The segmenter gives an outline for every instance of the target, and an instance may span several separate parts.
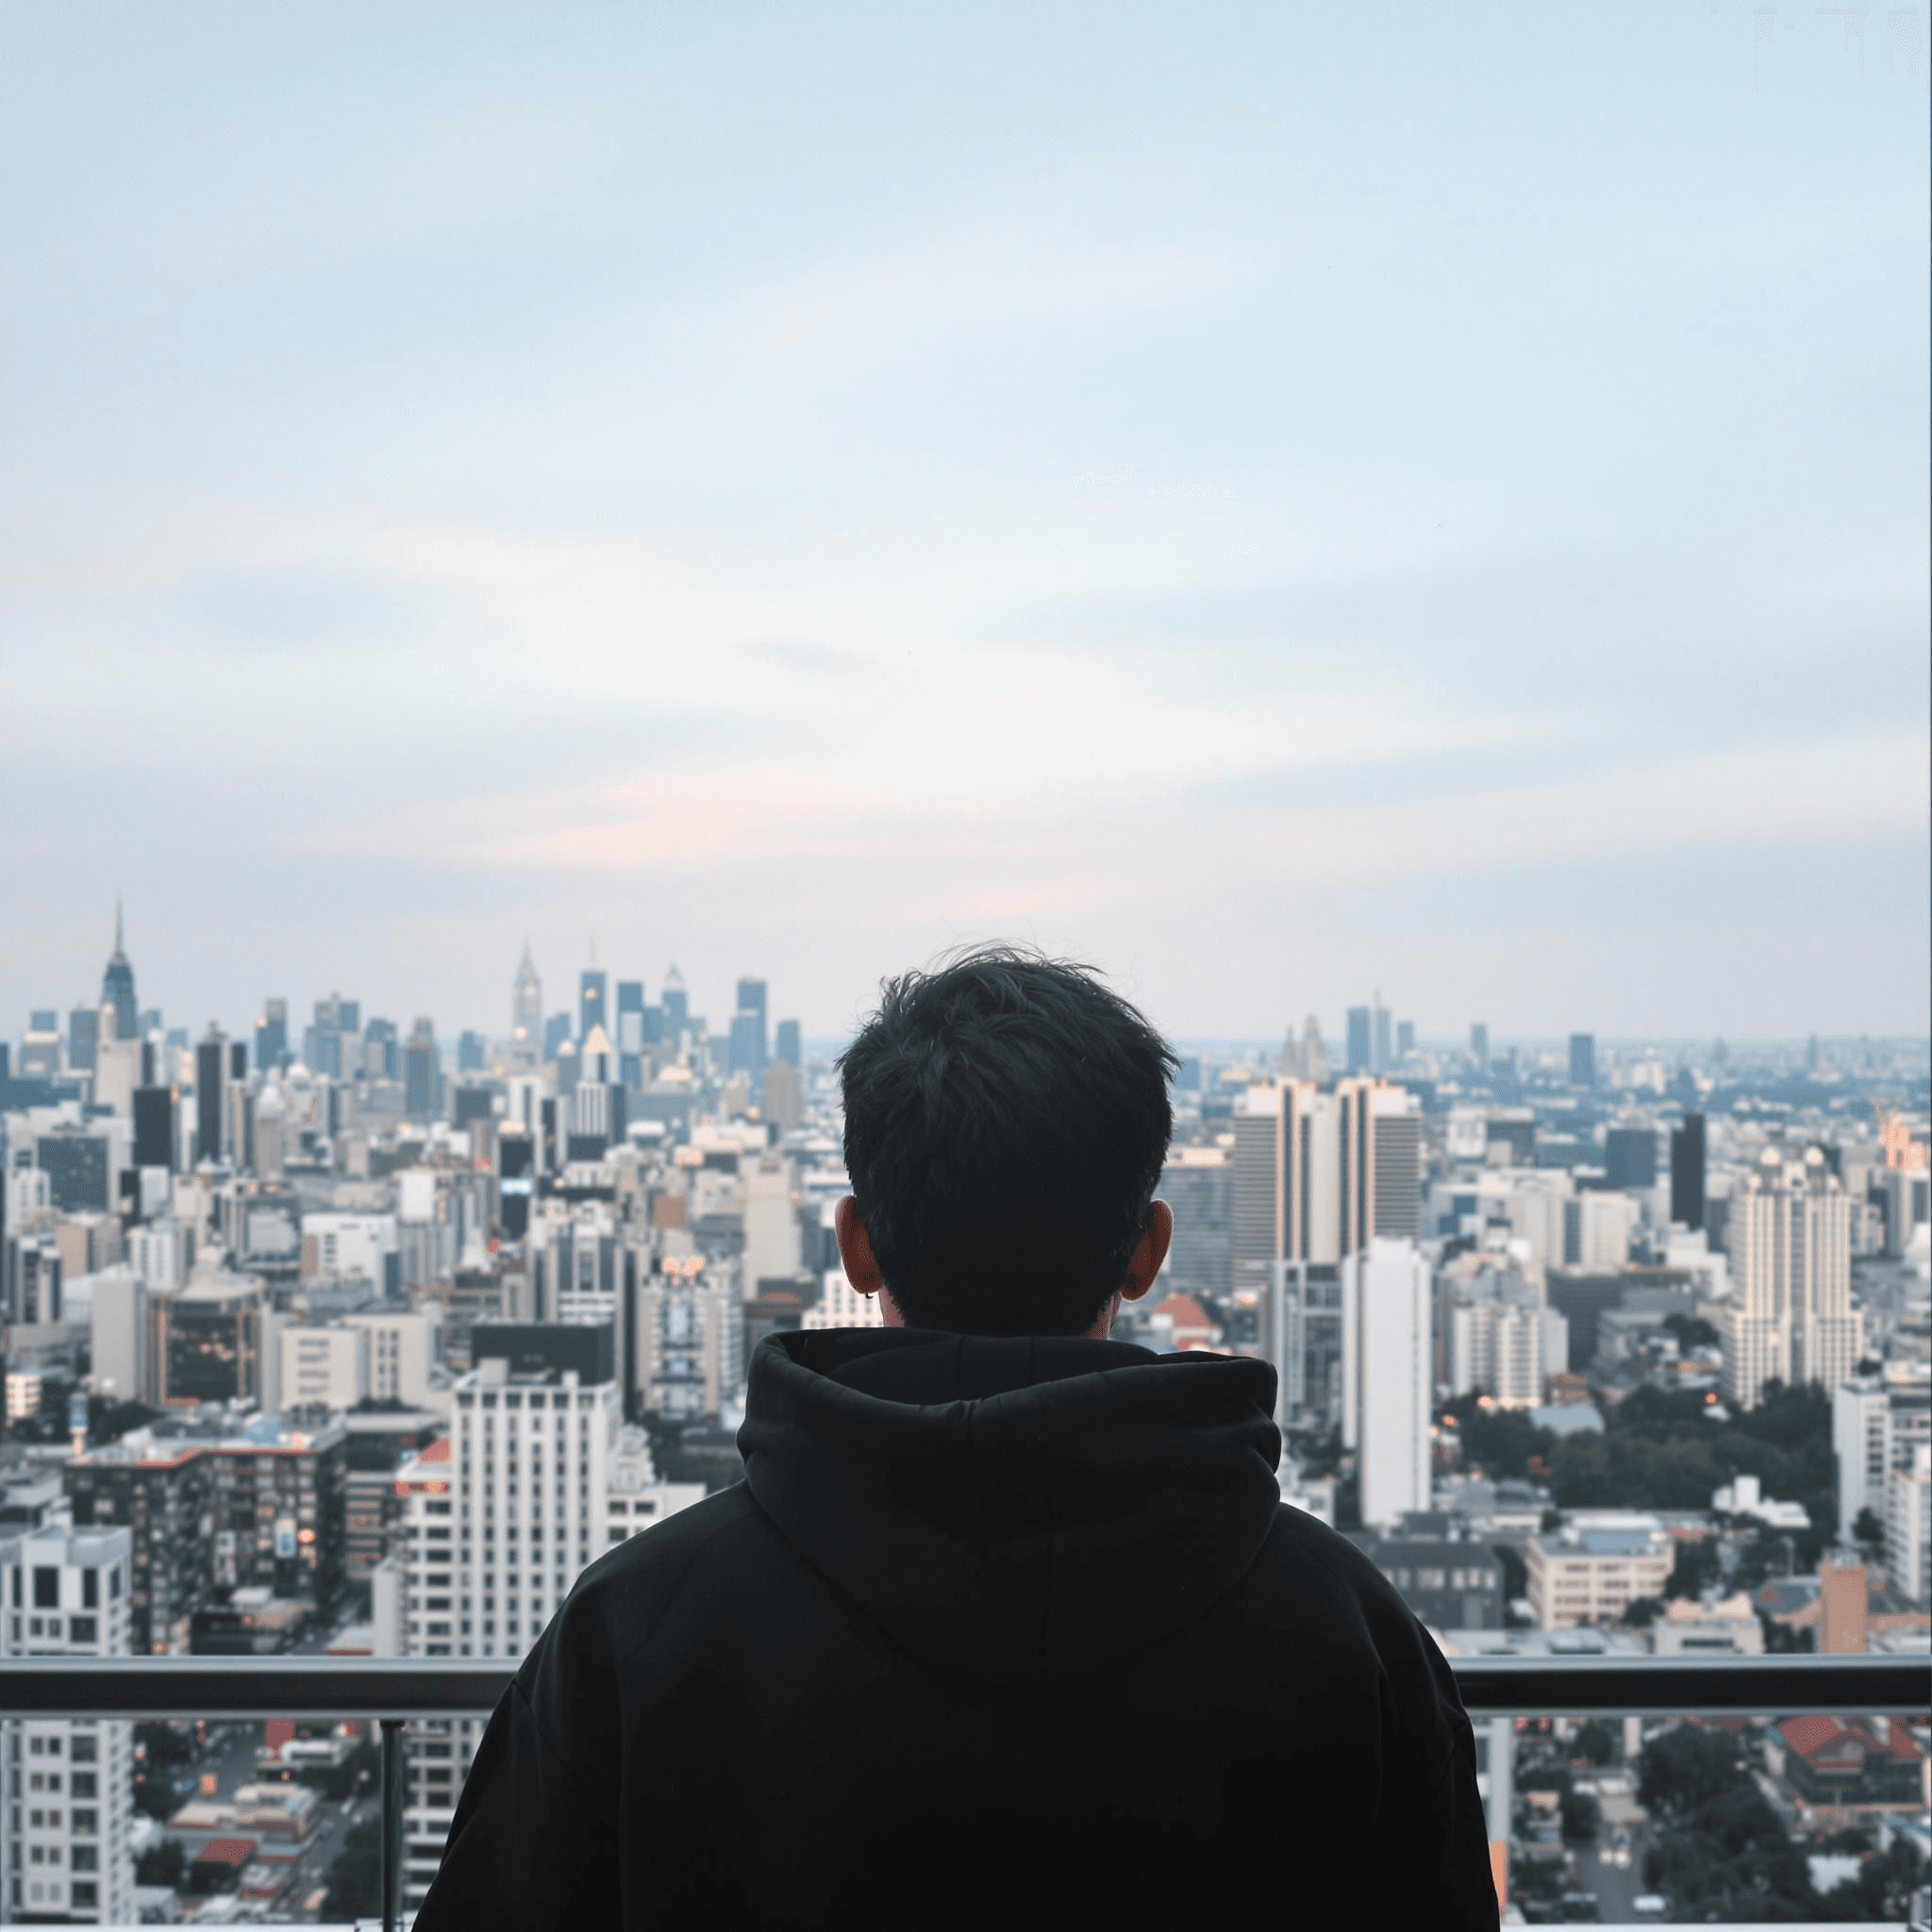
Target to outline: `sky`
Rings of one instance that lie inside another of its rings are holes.
[[[587,958],[656,989],[673,960],[716,1025],[746,973],[815,1036],[849,1029],[883,976],[969,941],[1011,937],[1099,965],[1177,1037],[1269,1037],[1379,994],[1426,1038],[1549,1036],[1924,1034],[1929,992],[1926,0],[1904,8],[1195,5],[392,5],[8,0],[0,33],[0,1037],[96,992],[120,892],[142,1001],[195,1030],[341,989],[374,1011],[501,1033],[525,938],[559,1008]]]

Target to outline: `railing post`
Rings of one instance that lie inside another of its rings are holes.
[[[381,1874],[383,1932],[397,1932],[401,1873],[401,1734],[408,1721],[395,1718],[380,1719],[382,1769],[382,1815]]]

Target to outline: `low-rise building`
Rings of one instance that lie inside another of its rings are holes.
[[[1774,1776],[1782,1776],[1811,1811],[1811,1824],[1825,1827],[1846,1825],[1872,1812],[1919,1808],[1924,1804],[1924,1755],[1904,1719],[1874,1716],[1847,1720],[1826,1715],[1791,1718],[1776,1727],[1768,1740],[1767,1764]]]
[[[1763,1632],[1749,1595],[1741,1591],[1709,1603],[1676,1598],[1666,1603],[1663,1613],[1650,1627],[1653,1651],[1657,1655],[1762,1655],[1764,1647]]]
[[[1629,1603],[1642,1597],[1660,1597],[1674,1561],[1674,1543],[1657,1518],[1645,1512],[1596,1510],[1575,1512],[1557,1533],[1531,1538],[1524,1546],[1528,1601],[1539,1627],[1546,1629],[1617,1622]]]
[[[1424,1624],[1436,1630],[1494,1628],[1503,1624],[1504,1573],[1501,1561],[1487,1545],[1436,1537],[1378,1536],[1364,1531],[1349,1536],[1401,1594]]]

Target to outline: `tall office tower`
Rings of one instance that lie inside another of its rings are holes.
[[[1670,1136],[1671,1191],[1671,1221],[1691,1230],[1702,1229],[1706,1220],[1706,1117],[1701,1111],[1687,1112],[1681,1126],[1673,1129]]]
[[[543,1029],[543,1021],[541,980],[533,960],[527,938],[513,982],[510,1027],[510,1045],[512,1060],[521,1067],[534,1064],[539,1057]]]
[[[1407,1059],[1415,1050],[1415,1025],[1413,1022],[1405,1020],[1398,1023],[1396,1029],[1396,1051],[1398,1058]]]
[[[1354,1007],[1347,1010],[1346,1051],[1346,1071],[1351,1076],[1365,1074],[1373,1069],[1373,1013],[1369,1007]]]
[[[69,1012],[67,1035],[67,1064],[71,1072],[92,1072],[95,1068],[100,1021],[100,1008],[77,1005]]]
[[[661,1010],[664,1039],[674,1044],[677,1043],[680,1033],[690,1024],[689,998],[685,983],[674,961],[668,968],[661,983],[659,1006]]]
[[[1330,1058],[1317,1016],[1311,1013],[1306,1019],[1298,1059],[1298,1068],[1301,1077],[1319,1086],[1326,1082],[1332,1071]]]
[[[1470,1031],[1470,1058],[1479,1071],[1488,1072],[1491,1059],[1490,1029],[1487,1023],[1473,1023]]]
[[[645,987],[641,980],[618,981],[615,990],[616,1004],[614,1042],[620,1058],[620,1069],[627,1085],[641,1085],[641,1066],[630,1063],[640,1061],[645,1040]]]
[[[586,1039],[593,1025],[608,1029],[609,1018],[608,1001],[608,973],[592,965],[580,972],[577,1038]]]
[[[605,1374],[588,1383],[577,1368],[552,1366],[566,1356],[555,1330],[525,1327],[516,1335],[517,1357],[488,1355],[454,1386],[453,1430],[397,1471],[408,1582],[404,1652],[416,1657],[523,1657],[583,1570],[605,1546],[609,1466],[619,1437],[622,1396],[609,1366],[609,1329],[562,1330],[561,1341],[603,1345]],[[441,1856],[458,1793],[482,1731],[480,1722],[413,1724],[405,1824],[405,1910],[420,1907]]]
[[[117,898],[114,950],[103,973],[101,1002],[115,1008],[116,1037],[124,1041],[137,1039],[141,1033],[133,967],[125,951],[121,905]]]
[[[440,1118],[441,1080],[432,1018],[419,1015],[404,1051],[404,1106],[406,1118],[416,1123],[426,1124]]]
[[[133,1136],[133,1163],[137,1167],[173,1171],[177,1164],[175,1141],[175,1097],[172,1087],[152,1085],[136,1088],[132,1102]]]
[[[288,1004],[285,999],[269,998],[264,1000],[262,1017],[256,1025],[256,1063],[258,1070],[267,1073],[280,1070],[289,1060]]]
[[[737,982],[736,1006],[730,1032],[728,1051],[728,1071],[759,1077],[769,1060],[766,981],[746,977]]]
[[[1231,1254],[1235,1287],[1267,1287],[1276,1259],[1334,1263],[1377,1236],[1413,1239],[1420,1231],[1421,1107],[1414,1094],[1370,1079],[1343,1079],[1329,1092],[1297,1080],[1251,1087],[1236,1101]]]
[[[1373,1071],[1378,1074],[1386,1073],[1392,1063],[1390,1011],[1382,1005],[1378,990],[1374,995],[1373,1009]]]
[[[781,1135],[793,1132],[802,1124],[804,1112],[802,1080],[795,1064],[780,1057],[765,1069],[762,1084],[762,1110],[764,1118],[774,1125]]]
[[[1562,1258],[1565,1265],[1598,1268],[1621,1268],[1628,1261],[1630,1235],[1637,1216],[1637,1204],[1625,1193],[1612,1190],[1592,1190],[1562,1200],[1563,1228]]]
[[[801,1023],[795,1019],[779,1020],[776,1026],[774,1058],[802,1071],[804,1067]]]
[[[196,1165],[204,1161],[219,1162],[225,1157],[225,1127],[228,1111],[224,1101],[227,1059],[225,1037],[216,1023],[210,1022],[208,1031],[195,1050],[196,1141],[194,1155]]]
[[[1343,1444],[1356,1450],[1361,1517],[1367,1526],[1392,1524],[1405,1511],[1427,1509],[1431,1498],[1428,1434],[1431,1378],[1430,1271],[1412,1240],[1375,1239],[1341,1261],[1343,1324]]]
[[[344,1074],[354,1074],[369,1079],[394,1079],[402,1071],[402,1054],[397,1026],[393,1021],[372,1015],[364,1029],[359,1053],[359,1064],[344,1067]]]
[[[1795,1387],[1817,1382],[1830,1390],[1850,1375],[1863,1351],[1863,1313],[1850,1299],[1850,1199],[1815,1147],[1799,1161],[1788,1161],[1774,1150],[1766,1150],[1757,1170],[1735,1188],[1728,1209],[1727,1237],[1734,1288],[1723,1309],[1722,1339],[1726,1396],[1739,1408],[1756,1406],[1765,1382],[1775,1379]]]
[[[1657,1184],[1657,1136],[1655,1128],[1646,1127],[1612,1127],[1607,1131],[1605,1149],[1606,1181],[1612,1190],[1648,1190]]]
[[[1569,1040],[1569,1083],[1573,1088],[1591,1089],[1596,1085],[1595,1045],[1594,1035],[1587,1033],[1573,1033]]]
[[[487,1041],[484,1035],[473,1029],[465,1029],[459,1033],[458,1046],[458,1070],[463,1073],[483,1071],[487,1063],[488,1050]]]
[[[542,1041],[542,1056],[545,1061],[554,1060],[574,1038],[572,1016],[566,1012],[559,1012],[550,1016],[544,1024]]]
[[[1174,1232],[1161,1283],[1161,1292],[1205,1293],[1218,1300],[1226,1301],[1233,1288],[1233,1240],[1234,1166],[1225,1149],[1217,1146],[1171,1147],[1157,1191],[1174,1209]]]
[[[39,1716],[0,1722],[0,1751],[7,1793],[7,1829],[0,1840],[0,1894],[8,1922],[129,1924],[135,1920],[132,1820],[132,1725],[126,1721]],[[0,1576],[6,1577],[7,1657],[128,1656],[131,1531],[125,1526],[75,1528],[62,1523],[10,1528],[0,1539]]]

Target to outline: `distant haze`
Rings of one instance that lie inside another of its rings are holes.
[[[94,997],[122,890],[142,1002],[192,1027],[341,989],[378,1013],[502,1032],[525,935],[558,1010],[588,956],[656,991],[674,958],[715,1027],[745,973],[816,1038],[848,1028],[881,977],[964,940],[1010,935],[1100,964],[1176,1035],[1267,1038],[1380,994],[1425,1035],[1769,1036],[1924,1033],[1928,995],[1927,8],[1244,7],[251,7],[10,0],[0,47],[0,1037],[36,1007]]]

